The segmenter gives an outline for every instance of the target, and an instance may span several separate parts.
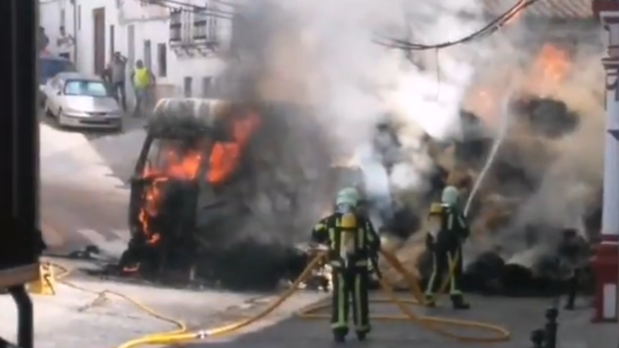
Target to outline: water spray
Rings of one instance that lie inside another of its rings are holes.
[[[500,147],[506,137],[510,122],[509,105],[512,87],[510,88],[501,101],[500,108],[500,120],[498,132],[498,135],[495,139],[488,157],[479,175],[475,181],[473,187],[465,205],[463,212],[465,216],[467,215],[473,200],[479,190],[484,179],[490,169],[491,168]]]

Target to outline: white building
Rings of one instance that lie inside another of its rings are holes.
[[[49,50],[53,53],[57,50],[56,41],[59,35],[59,27],[64,26],[67,33],[75,37],[74,51],[71,55],[79,71],[86,74],[100,74],[108,62],[113,52],[119,51],[128,58],[128,75],[137,60],[142,60],[153,72],[157,78],[157,96],[180,96],[199,97],[209,95],[215,78],[225,68],[224,53],[229,46],[232,25],[230,20],[232,9],[229,5],[213,0],[40,0],[40,24],[45,30],[50,40]],[[206,13],[219,13],[219,15],[206,15]]]

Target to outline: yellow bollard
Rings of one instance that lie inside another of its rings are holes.
[[[27,284],[27,288],[29,292],[33,294],[38,295],[52,296],[56,294],[56,281],[54,277],[53,266],[48,263],[41,263],[40,266],[39,278],[36,280]]]

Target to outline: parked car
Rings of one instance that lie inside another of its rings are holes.
[[[39,88],[39,100],[41,108],[45,102],[45,96],[42,89],[48,81],[59,73],[64,72],[75,72],[76,70],[75,65],[69,60],[63,57],[58,56],[43,52],[39,56],[38,78]]]
[[[44,110],[47,116],[54,118],[60,127],[91,128],[122,130],[122,111],[118,103],[110,93],[103,80],[97,77],[90,77],[74,72],[62,72],[49,80],[42,89],[45,96]]]

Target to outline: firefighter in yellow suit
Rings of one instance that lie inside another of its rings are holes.
[[[349,308],[352,304],[353,320],[358,340],[362,341],[370,331],[368,286],[369,276],[369,260],[375,258],[380,248],[380,240],[369,219],[356,211],[359,201],[359,194],[354,188],[340,190],[336,199],[336,207],[333,213],[320,221],[311,232],[313,242],[326,245],[328,249],[329,262],[332,269],[332,280],[333,284],[331,325],[335,342],[344,342],[348,332]]]
[[[437,292],[445,280],[444,276],[448,277],[450,298],[454,309],[469,309],[470,305],[464,301],[463,294],[460,288],[462,271],[462,244],[469,235],[469,229],[464,217],[457,205],[459,193],[455,186],[447,186],[442,193],[441,203],[432,204],[428,219],[429,232],[426,236],[426,247],[432,253],[433,261],[433,271],[426,287],[425,295],[428,306],[435,306]]]

